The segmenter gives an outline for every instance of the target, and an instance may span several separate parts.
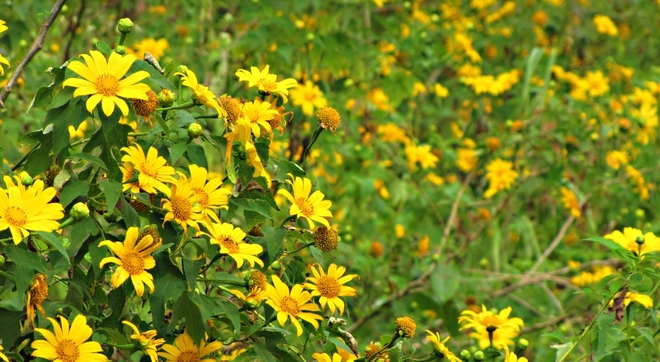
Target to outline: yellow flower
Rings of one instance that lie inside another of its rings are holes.
[[[508,328],[498,328],[492,332],[492,338],[493,346],[498,349],[502,349],[502,345],[514,346],[515,342],[512,340],[519,335],[519,331],[514,329]],[[480,349],[485,349],[490,346],[491,346],[489,332],[484,328],[479,328],[469,334],[469,337],[477,340]]]
[[[518,332],[524,324],[522,319],[516,317],[512,318],[508,318],[513,308],[509,307],[505,308],[497,314],[493,313],[492,311],[486,310],[485,305],[482,305],[482,312],[476,313],[471,310],[464,310],[459,318],[459,323],[464,324],[459,330],[470,329],[468,328],[477,329],[482,328],[493,331],[500,328],[511,329]]]
[[[636,302],[649,309],[653,308],[654,302],[650,296],[628,291],[625,296],[624,301],[624,307],[628,307],[631,302]],[[609,304],[611,307],[614,303],[614,300],[610,300]],[[615,299],[621,296],[621,291],[616,295]]]
[[[638,229],[630,227],[625,227],[622,234],[622,232],[617,230],[604,236],[605,239],[611,240],[623,247],[625,249],[631,251],[635,255],[637,255],[639,250],[639,244],[636,243],[637,238],[642,237],[642,231]],[[660,251],[660,238],[651,232],[648,232],[643,235],[644,242],[641,246],[641,252],[640,256],[650,252]]]
[[[6,362],[9,362],[8,358],[4,352],[3,353],[4,349],[0,344],[0,359]]]
[[[85,342],[90,338],[93,332],[91,328],[87,325],[86,317],[80,313],[74,319],[71,325],[64,317],[60,316],[61,327],[54,318],[48,318],[52,325],[55,333],[51,332],[47,329],[35,328],[35,331],[41,334],[46,340],[36,340],[31,343],[31,346],[34,350],[31,355],[35,357],[43,358],[51,361],[72,362],[108,362],[107,357],[102,354],[103,350],[100,344],[94,341]]]
[[[513,352],[511,352],[506,344],[502,344],[498,347],[505,349],[505,358],[503,362],[528,362],[528,359],[524,357],[517,357],[517,355]]]
[[[255,170],[252,177],[264,177],[266,180],[269,187],[271,184],[271,178],[270,174],[266,171],[254,145],[254,144],[251,140],[244,144],[248,162]]]
[[[337,128],[341,122],[341,118],[338,112],[334,108],[330,107],[323,107],[316,111],[317,116],[320,125],[323,129],[327,129],[331,130],[334,134]]]
[[[118,288],[123,283],[130,277],[138,296],[143,296],[145,283],[149,287],[150,293],[154,292],[153,276],[146,271],[155,267],[156,263],[154,258],[150,254],[159,248],[163,243],[153,240],[152,236],[148,234],[143,236],[138,241],[139,231],[138,227],[130,227],[126,232],[124,242],[113,242],[109,240],[105,240],[100,243],[99,247],[108,247],[115,256],[103,258],[100,264],[100,268],[103,268],[106,263],[114,263],[118,266],[111,279],[114,288]]]
[[[323,96],[323,92],[320,91],[319,87],[308,80],[304,85],[298,85],[296,88],[292,89],[290,93],[294,106],[301,106],[304,115],[311,116],[314,112],[314,108],[321,108],[327,106],[327,101]]]
[[[239,81],[247,81],[249,87],[257,87],[262,92],[281,95],[284,103],[288,103],[288,89],[298,86],[297,80],[290,78],[277,82],[277,75],[273,74],[269,74],[269,65],[266,65],[263,71],[261,71],[256,67],[251,67],[250,73],[246,70],[240,69],[234,74],[239,78]]]
[[[571,282],[577,286],[583,287],[587,285],[596,283],[604,278],[605,276],[613,274],[617,272],[613,267],[606,265],[602,266],[597,266],[592,269],[593,272],[583,271],[578,275],[571,278]]]
[[[613,22],[608,16],[604,15],[595,15],[593,18],[593,22],[596,27],[597,31],[602,34],[605,34],[610,36],[614,36],[618,35],[618,30],[616,26]]]
[[[219,177],[214,177],[207,181],[209,175],[206,169],[193,164],[192,163],[189,167],[191,177],[188,181],[190,184],[193,192],[197,194],[199,203],[203,214],[207,215],[207,222],[210,223],[211,219],[216,222],[221,222],[213,209],[228,209],[228,199],[231,194],[231,190],[222,187],[222,179]]]
[[[338,266],[334,263],[329,266],[327,275],[321,266],[318,271],[314,266],[310,266],[313,276],[307,278],[304,287],[311,291],[312,296],[320,296],[319,301],[323,309],[327,304],[331,312],[334,313],[336,308],[339,310],[339,314],[342,315],[344,310],[344,301],[338,297],[349,296],[356,296],[357,292],[354,288],[343,285],[359,275],[354,274],[344,275],[346,268],[342,266]]]
[[[138,82],[150,77],[149,73],[145,71],[138,71],[123,79],[122,79],[136,59],[133,55],[122,56],[114,51],[107,60],[101,52],[92,50],[89,55],[85,54],[80,55],[86,62],[73,61],[66,67],[85,79],[69,78],[63,82],[63,86],[69,86],[77,88],[74,93],[74,97],[91,95],[86,102],[87,109],[91,114],[100,101],[104,115],[109,117],[114,111],[115,105],[118,106],[124,116],[128,115],[129,109],[125,101],[118,97],[148,100],[147,91],[151,90],[149,86]]]
[[[624,151],[613,150],[613,151],[608,152],[605,159],[608,165],[613,169],[619,169],[622,165],[626,165],[629,160],[627,153]]]
[[[220,253],[229,255],[235,260],[239,269],[246,260],[253,268],[255,263],[263,267],[263,263],[257,256],[263,252],[263,247],[257,244],[249,244],[244,241],[246,234],[239,228],[235,228],[231,223],[225,223],[217,224],[215,223],[207,226],[209,233],[205,234],[210,237],[210,243],[215,244],[220,246]]]
[[[490,198],[498,192],[500,191],[509,189],[518,177],[518,173],[513,170],[513,163],[498,158],[491,161],[486,168],[487,172],[486,178],[489,180],[489,186],[484,195],[485,198]]]
[[[206,344],[206,341],[200,341],[200,345],[198,347],[193,340],[188,334],[186,329],[184,333],[175,338],[174,345],[166,344],[161,347],[166,352],[159,352],[158,355],[166,359],[166,362],[216,362],[215,358],[202,358],[213,353],[222,348],[222,342],[216,341]]]
[[[124,167],[120,167],[123,174],[123,191],[130,190],[135,193],[139,192],[141,188],[148,193],[155,194],[157,190],[166,193],[170,190],[164,183],[169,182],[175,182],[173,176],[175,172],[174,168],[166,165],[167,161],[163,157],[158,155],[158,151],[154,147],[150,147],[146,156],[142,148],[139,144],[136,143],[129,147],[124,147],[120,150],[126,153],[121,160],[124,164]],[[139,172],[137,181],[132,183],[125,182],[134,179],[133,172],[136,168]]]
[[[378,125],[377,132],[380,136],[380,139],[384,142],[401,142],[405,144],[410,144],[410,139],[406,135],[404,129],[393,123],[387,123],[382,125]]]
[[[470,5],[471,8],[480,10],[492,6],[495,2],[495,0],[471,0]]]
[[[26,308],[27,312],[27,320],[26,324],[27,328],[34,324],[35,314],[35,308],[39,310],[43,317],[46,317],[46,313],[41,304],[45,301],[48,296],[48,292],[49,290],[45,275],[40,273],[35,276],[27,296]]]
[[[169,44],[166,38],[162,38],[157,40],[153,38],[146,38],[137,43],[133,44],[132,48],[134,48],[136,57],[142,59],[147,51],[149,53],[157,60],[161,60],[160,59],[164,54],[167,49],[169,49]]]
[[[405,317],[400,317],[395,320],[396,332],[398,335],[409,339],[414,337],[416,330],[416,324],[414,320],[410,317],[404,316]]]
[[[267,285],[268,304],[277,312],[277,320],[282,327],[289,318],[297,331],[297,336],[302,335],[302,328],[298,318],[308,322],[318,329],[319,325],[317,320],[323,320],[322,316],[309,312],[316,312],[320,311],[318,305],[310,302],[312,295],[308,292],[303,290],[303,286],[299,284],[294,285],[290,292],[288,286],[282,282],[278,276],[274,275],[272,277],[273,285]]]
[[[412,171],[417,170],[417,162],[421,165],[422,169],[434,168],[439,159],[431,151],[431,145],[422,145],[418,146],[412,145],[407,145],[405,150],[408,166]]]
[[[88,127],[88,123],[85,119],[85,121],[81,122],[78,128],[76,129],[75,127],[71,126],[68,127],[69,135],[71,140],[78,138],[80,139],[84,138],[86,131]]]
[[[4,32],[4,31],[8,30],[8,26],[7,28],[6,23],[4,20],[0,20],[0,33]],[[9,61],[0,54],[0,64],[4,64],[10,67],[10,65]],[[0,76],[4,76],[4,70],[2,66],[0,66]]]
[[[434,333],[429,330],[425,330],[428,334],[426,340],[430,341],[433,345],[436,352],[442,356],[441,359],[446,358],[450,362],[461,362],[461,359],[459,358],[446,347],[445,344],[451,337],[448,337],[441,341],[441,337],[440,337],[439,333]]]
[[[460,170],[467,173],[475,169],[478,160],[477,151],[473,149],[465,148],[460,148],[457,153],[457,157],[456,164]]]
[[[323,200],[324,194],[317,190],[310,196],[312,185],[310,180],[306,178],[295,177],[289,173],[289,175],[293,180],[287,180],[287,183],[291,184],[293,188],[293,195],[287,190],[281,189],[277,192],[286,197],[292,204],[289,211],[289,215],[294,215],[305,218],[309,224],[309,228],[314,228],[314,221],[318,222],[327,227],[331,227],[327,219],[332,217],[332,213],[329,209],[332,204],[330,200]]]
[[[250,122],[249,123],[253,134],[257,137],[261,137],[261,130],[262,126],[272,137],[272,129],[268,121],[274,119],[278,112],[274,109],[271,109],[271,104],[268,102],[263,102],[259,97],[252,102],[247,102],[242,105],[242,118]]]
[[[332,358],[326,353],[315,353],[311,356],[318,362],[342,362],[342,356],[336,353],[333,354]]]
[[[56,190],[51,187],[44,189],[44,182],[41,180],[35,180],[32,186],[26,188],[23,186],[18,186],[10,187],[6,190],[0,189],[0,231],[9,228],[14,242],[17,246],[22,239],[30,234],[29,231],[40,231],[51,232],[59,228],[59,224],[58,220],[64,217],[63,208],[61,204],[57,203],[48,203],[56,196]]]
[[[565,187],[561,187],[562,198],[561,200],[565,208],[568,209],[575,218],[579,218],[581,216],[581,212],[578,199],[574,192],[569,189]]]
[[[434,86],[434,90],[437,96],[442,98],[446,98],[449,94],[448,89],[442,85],[438,83],[437,82]]]
[[[219,361],[235,361],[238,356],[247,351],[244,344],[235,342],[234,342],[222,349],[222,356]]]
[[[158,353],[158,347],[164,343],[165,343],[165,339],[154,339],[157,335],[157,330],[150,330],[146,332],[142,333],[139,330],[134,324],[128,321],[122,321],[123,324],[129,326],[133,330],[134,334],[130,336],[133,340],[137,341],[139,345],[141,350],[145,352],[150,358],[152,362],[159,362],[157,351]]]
[[[597,97],[607,93],[610,89],[608,78],[599,70],[595,72],[587,71],[583,81],[586,82],[586,87],[590,96],[593,97]]]
[[[180,178],[173,183],[171,189],[165,192],[167,199],[162,199],[162,208],[167,212],[164,218],[163,224],[168,221],[174,220],[177,224],[181,225],[186,233],[189,225],[199,232],[200,228],[198,222],[206,219],[206,214],[202,213],[202,208],[198,194],[193,190],[192,186],[185,176],[180,173]]]
[[[184,68],[185,74],[181,72],[178,72],[173,75],[181,76],[182,82],[183,85],[191,89],[193,94],[193,100],[195,100],[201,104],[214,109],[218,112],[218,116],[227,119],[227,112],[220,106],[216,100],[216,95],[205,86],[201,84],[199,84],[196,75],[189,68]]]

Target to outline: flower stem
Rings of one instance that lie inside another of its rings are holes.
[[[301,161],[301,165],[303,165],[309,152],[316,141],[323,130],[323,129],[319,123],[308,145],[305,149],[302,155]]]
[[[312,242],[305,244],[299,248],[294,250],[290,252],[287,252],[287,254],[292,254],[302,250],[311,246],[315,244],[315,242]]]
[[[195,104],[193,101],[189,101],[178,105],[174,105],[169,107],[163,108],[156,108],[155,111],[165,111],[181,109],[186,109],[191,108],[195,106]]]
[[[577,340],[564,355],[559,362],[562,362],[566,360],[570,354],[591,329],[594,323],[598,317],[605,309],[609,305],[608,301],[612,298],[608,298],[603,304],[598,311],[589,322],[582,332],[579,336]]]

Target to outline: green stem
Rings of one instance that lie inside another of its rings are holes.
[[[246,340],[259,331],[277,319],[277,313],[275,313],[270,319],[266,321],[256,330],[250,334],[245,336],[244,338],[237,340],[237,342],[242,342]]]
[[[16,284],[15,277],[1,270],[0,271],[0,275],[3,276],[9,280],[13,283]]]
[[[119,38],[118,46],[123,46],[123,44],[126,38],[127,34],[122,32],[120,35],[120,40]]]
[[[131,350],[136,348],[137,347],[133,344],[127,344],[119,345],[111,343],[106,341],[104,343],[110,346],[114,347],[118,349],[125,350]]]
[[[195,106],[195,104],[193,101],[189,101],[178,105],[174,105],[169,107],[163,108],[156,108],[155,111],[165,111],[181,109],[186,109],[191,108]]]
[[[151,132],[141,132],[133,133],[135,132],[130,132],[129,131],[128,136],[138,137],[139,136],[147,135]]]
[[[609,300],[612,298],[608,298],[603,304],[595,315],[593,316],[576,341],[570,348],[562,358],[559,362],[565,361],[570,354],[591,329],[594,323],[598,317],[605,309],[609,304]]]
[[[315,242],[312,242],[305,244],[301,247],[290,252],[286,252],[289,254],[292,254],[302,250],[315,244]]]
[[[308,145],[305,149],[302,155],[301,161],[301,165],[304,165],[307,156],[312,147],[316,141],[323,130],[323,129],[320,124],[319,124],[316,129],[309,144]]]
[[[287,222],[296,218],[298,216],[294,215],[291,215],[289,216],[284,220],[280,226],[281,227],[283,227]]]
[[[395,333],[389,343],[381,348],[379,351],[368,359],[368,362],[377,360],[377,357],[391,348],[395,343],[401,336],[397,333]]]
[[[219,118],[219,114],[210,114],[208,115],[204,115],[196,116],[193,118],[198,119],[214,119]]]
[[[232,285],[236,286],[245,287],[245,283],[234,282],[226,281],[228,280],[214,279],[202,278],[198,278],[196,282],[199,282],[222,283],[228,285]],[[228,292],[230,291],[221,285],[216,286],[223,290]]]

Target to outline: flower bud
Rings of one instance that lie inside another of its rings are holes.
[[[170,107],[175,101],[177,97],[176,94],[169,90],[165,89],[163,89],[158,95],[157,97],[158,101],[162,107]]]
[[[183,73],[185,74],[187,72],[188,68],[187,66],[183,65],[179,65],[176,70],[177,73]]]
[[[516,346],[516,347],[519,352],[523,352],[529,345],[529,341],[523,338],[520,338],[517,343]]]
[[[476,353],[475,351],[473,358],[474,356],[474,361],[477,362],[484,361],[485,359],[485,354],[481,351],[477,351]]]
[[[395,322],[396,328],[395,330],[398,335],[405,338],[413,338],[415,334],[416,328],[416,324],[414,320],[409,317],[406,316],[397,318]]]
[[[21,181],[22,185],[27,186],[29,186],[33,184],[33,178],[28,175],[26,175],[22,177]]]
[[[636,237],[635,242],[639,245],[641,245],[645,243],[645,237],[644,235],[640,235]]]
[[[126,53],[126,49],[125,47],[120,45],[121,46],[117,46],[114,51],[119,54],[121,55],[125,55]]]
[[[271,269],[276,271],[281,269],[281,265],[279,261],[277,260],[270,265],[270,267]]]
[[[201,125],[197,123],[191,123],[188,128],[188,136],[193,139],[195,139],[201,136],[203,131],[203,129]]]
[[[90,212],[87,205],[86,204],[82,202],[77,202],[72,208],[70,212],[70,215],[74,220],[79,221],[89,217]]]
[[[334,134],[341,121],[341,118],[338,112],[334,108],[330,107],[321,107],[317,112],[317,117],[322,128],[331,130]]]
[[[470,352],[469,351],[464,349],[464,350],[461,351],[459,356],[460,356],[461,359],[465,361],[472,359],[470,358],[472,357]]]
[[[0,254],[0,267],[3,267],[6,261],[6,260],[5,256]]]
[[[134,23],[128,18],[123,18],[119,20],[118,25],[118,30],[122,33],[127,34],[131,32],[134,25]]]

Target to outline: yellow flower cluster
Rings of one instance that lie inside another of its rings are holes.
[[[571,282],[577,286],[582,287],[596,283],[605,277],[609,275],[613,274],[617,272],[614,268],[608,265],[604,265],[602,266],[597,266],[593,267],[591,271],[583,271],[579,274],[572,277]]]
[[[494,96],[497,96],[511,89],[512,86],[519,82],[520,78],[520,71],[516,70],[502,73],[495,77],[491,75],[479,75],[471,77],[467,77],[463,79],[463,83],[472,87],[473,91],[478,95],[485,93],[488,93]]]
[[[2,65],[3,64],[7,66],[8,67],[10,67],[10,64],[8,60],[1,54],[0,55],[0,76],[4,76],[4,69]],[[7,28],[6,23],[4,20],[0,19],[0,34],[8,30],[8,26]]]

